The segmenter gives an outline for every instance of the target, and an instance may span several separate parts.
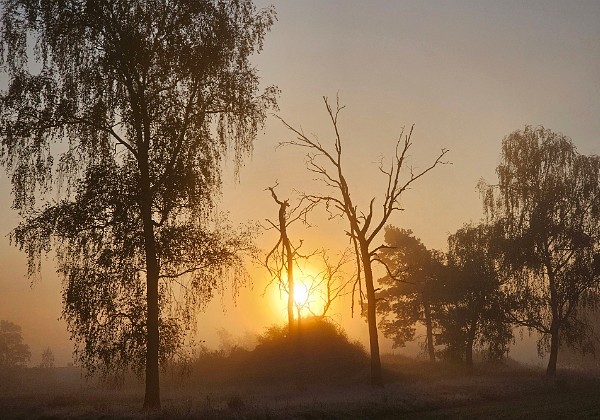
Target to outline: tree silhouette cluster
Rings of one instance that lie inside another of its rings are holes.
[[[473,366],[473,354],[475,349],[480,349],[488,359],[499,359],[505,356],[507,348],[512,339],[512,329],[507,317],[504,298],[491,247],[492,236],[487,226],[468,224],[448,237],[448,253],[427,249],[411,231],[388,225],[385,238],[388,247],[381,251],[381,258],[390,269],[390,274],[380,279],[382,302],[378,308],[382,315],[381,324],[384,334],[393,338],[396,348],[415,339],[416,325],[421,324],[426,330],[424,345],[430,360],[435,362],[438,352],[445,358],[465,361],[468,366]],[[442,350],[436,351],[436,346],[441,346]]]
[[[435,344],[441,345],[446,356],[462,359],[472,366],[474,346],[491,358],[496,359],[506,356],[514,327],[523,327],[539,333],[538,350],[541,355],[549,353],[547,373],[551,376],[555,375],[560,344],[586,351],[594,351],[594,330],[585,313],[595,309],[600,301],[600,157],[580,155],[570,138],[544,128],[527,126],[524,130],[511,133],[502,141],[502,159],[497,169],[499,184],[480,183],[487,219],[479,224],[468,224],[448,237],[448,252],[444,254],[426,248],[411,232],[390,226],[386,230],[387,247],[380,252],[381,257],[392,270],[379,282],[385,286],[381,293],[384,301],[378,308],[383,314],[381,324],[386,335],[393,337],[396,345],[401,345],[414,338],[416,322],[422,322],[427,328],[426,344],[433,360],[432,337],[430,331],[435,330]]]

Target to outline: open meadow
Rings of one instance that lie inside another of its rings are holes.
[[[385,356],[384,361],[387,383],[383,389],[375,389],[368,385],[368,371],[353,373],[352,377],[343,379],[345,372],[340,372],[326,380],[309,376],[303,383],[291,381],[283,377],[267,380],[251,377],[252,366],[235,366],[235,357],[222,358],[221,363],[211,363],[218,369],[229,363],[229,370],[218,378],[213,376],[216,371],[207,369],[205,376],[193,369],[187,372],[170,371],[163,374],[163,406],[161,410],[148,413],[141,412],[143,383],[130,377],[121,385],[82,379],[78,368],[56,368],[44,371],[36,368],[27,369],[8,386],[5,382],[0,395],[0,418],[87,419],[197,419],[383,419],[406,418],[500,418],[505,419],[528,418],[600,418],[600,374],[571,370],[560,370],[555,380],[548,379],[542,371],[515,365],[479,365],[470,373],[461,367],[442,363],[432,364],[398,356]]]

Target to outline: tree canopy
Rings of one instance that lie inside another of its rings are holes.
[[[431,361],[435,360],[434,347],[435,343],[433,331],[437,323],[437,316],[433,314],[436,310],[440,292],[440,287],[443,265],[443,256],[434,250],[427,249],[420,239],[415,237],[412,231],[391,226],[385,226],[385,238],[386,246],[379,252],[379,257],[385,264],[389,273],[378,281],[383,286],[380,294],[382,301],[378,308],[379,312],[383,315],[380,322],[384,335],[392,338],[396,347],[404,346],[407,341],[413,341],[415,334],[415,325],[420,322],[426,329],[426,335],[424,345]]]
[[[439,315],[440,332],[437,343],[445,345],[447,356],[465,360],[468,366],[473,366],[473,348],[483,350],[485,357],[492,360],[500,359],[506,355],[512,337],[512,328],[507,313],[509,309],[503,290],[502,277],[499,272],[502,268],[498,262],[497,253],[497,239],[494,227],[486,224],[467,224],[448,237],[447,269],[443,278],[443,287],[442,308]]]
[[[570,138],[541,127],[529,127],[512,133],[502,141],[502,159],[497,168],[498,185],[482,185],[487,216],[501,227],[500,236],[504,238],[504,260],[512,302],[511,318],[516,324],[538,331],[541,335],[538,350],[551,353],[547,371],[550,376],[555,374],[558,351],[561,338],[571,345],[585,345],[588,327],[578,316],[579,309],[597,301],[600,282],[600,157],[579,154]]]
[[[231,151],[237,168],[248,153],[269,108],[275,106],[277,88],[269,87],[261,94],[258,73],[248,58],[262,49],[263,38],[275,20],[274,9],[257,10],[251,0],[97,0],[38,1],[8,0],[2,3],[2,31],[0,35],[0,65],[9,78],[8,89],[2,94],[0,116],[0,158],[12,177],[14,205],[24,220],[12,234],[13,241],[29,255],[29,274],[39,272],[41,256],[53,247],[56,251],[58,270],[65,280],[63,291],[64,316],[77,346],[76,354],[85,368],[146,368],[146,407],[159,407],[158,363],[176,351],[183,335],[182,325],[192,322],[195,307],[207,301],[223,283],[224,269],[235,266],[233,278],[239,282],[240,251],[250,250],[249,235],[231,230],[220,216],[214,217],[213,202],[221,184],[221,159]]]

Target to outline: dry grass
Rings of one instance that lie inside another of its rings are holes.
[[[4,373],[0,380],[0,419],[23,418],[60,419],[64,418],[93,419],[372,419],[423,418],[528,418],[600,418],[600,372],[566,370],[560,371],[556,379],[547,379],[543,371],[526,368],[508,360],[502,364],[478,364],[474,370],[466,370],[464,366],[446,363],[430,363],[400,356],[383,356],[382,361],[385,369],[386,387],[378,390],[369,386],[369,365],[367,356],[362,346],[349,342],[344,334],[333,325],[317,323],[303,330],[302,345],[298,348],[296,341],[286,338],[284,329],[275,328],[261,338],[259,346],[254,351],[236,350],[229,353],[204,351],[189,363],[173,366],[162,374],[162,410],[149,413],[140,412],[144,387],[137,379],[130,377],[121,385],[84,380],[77,369],[29,369]]]
[[[492,366],[480,367],[471,372],[464,371],[461,367],[439,363],[434,365],[401,357],[385,357],[384,361],[388,383],[384,389],[375,389],[363,383],[355,382],[328,384],[314,382],[300,385],[294,382],[262,383],[231,380],[215,386],[199,381],[164,381],[162,410],[151,413],[140,412],[143,388],[138,382],[132,381],[118,389],[95,382],[84,382],[74,371],[55,370],[53,378],[23,374],[10,390],[5,388],[0,394],[0,418],[35,418],[54,419],[67,418],[90,419],[175,419],[334,419],[451,418],[600,418],[600,375],[571,371],[561,371],[555,380],[548,380],[543,372],[520,367]]]

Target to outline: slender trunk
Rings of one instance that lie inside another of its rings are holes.
[[[433,339],[433,328],[432,323],[431,308],[427,298],[424,298],[423,304],[424,308],[425,321],[426,327],[426,336],[427,346],[429,357],[431,362],[435,362],[435,351]]]
[[[294,332],[294,307],[295,303],[294,296],[294,286],[293,267],[294,257],[290,241],[287,234],[287,228],[286,209],[289,205],[287,200],[280,202],[272,188],[271,192],[275,200],[280,206],[278,214],[279,222],[279,228],[281,239],[285,254],[287,269],[288,303],[287,301],[288,325],[288,333],[291,338]]]
[[[546,372],[549,377],[554,377],[556,373],[556,368],[559,344],[559,322],[558,299],[558,294],[555,275],[549,254],[546,246],[546,254],[545,263],[548,277],[550,292],[550,301],[552,317],[550,329],[551,338],[550,349],[550,356]]]
[[[468,368],[473,368],[473,346],[475,338],[476,328],[476,321],[473,321],[469,327],[469,330],[467,336],[465,355],[466,364]]]
[[[556,376],[557,360],[559,345],[559,332],[558,323],[555,321],[553,321],[550,330],[551,337],[550,344],[550,356],[546,372],[548,376],[552,377]]]
[[[370,257],[367,244],[361,244],[361,256],[363,267],[367,292],[367,319],[369,335],[371,367],[371,381],[373,386],[378,387],[383,387],[383,381],[379,349],[377,324],[376,315],[376,299]]]
[[[288,330],[290,337],[294,332],[294,306],[295,304],[294,291],[293,262],[293,255],[288,237],[284,235],[284,243],[287,259],[287,266],[288,288],[288,301],[287,305],[288,319]],[[300,317],[300,313],[298,313],[298,324]]]
[[[306,369],[305,350],[303,344],[301,313],[301,306],[296,304],[297,314],[297,324],[294,328],[292,337],[294,344],[293,363],[294,361],[294,380],[297,387],[300,391],[306,389]]]
[[[142,216],[146,258],[147,306],[147,316],[146,359],[145,396],[143,408],[147,410],[160,408],[159,362],[159,314],[158,295],[159,267],[155,243],[152,215],[152,196],[151,192],[147,153],[140,153],[140,190],[141,194],[140,203]]]
[[[466,360],[466,364],[469,369],[473,368],[473,342],[470,338],[467,340],[466,347],[465,356]]]

